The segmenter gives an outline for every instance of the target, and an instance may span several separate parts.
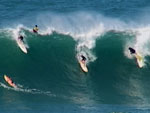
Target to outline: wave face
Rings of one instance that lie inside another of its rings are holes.
[[[23,112],[60,112],[78,113],[83,112],[93,113],[114,112],[149,112],[150,100],[149,95],[150,65],[150,38],[149,5],[147,1],[135,1],[107,0],[97,1],[97,0],[85,2],[81,1],[61,1],[57,0],[55,1],[29,0],[22,2],[14,1],[16,2],[8,4],[7,0],[2,0],[0,3],[2,7],[0,6],[2,18],[0,18],[0,53],[1,51],[0,60],[0,91],[0,112],[6,113],[11,111],[17,113],[19,109]],[[128,51],[128,47],[133,47],[144,57],[144,66],[142,69],[138,68],[136,60]],[[16,40],[20,33],[25,39],[25,45],[28,50],[28,54],[24,54],[17,45]],[[78,62],[80,54],[86,55],[87,61],[88,73],[83,73]],[[19,88],[12,88],[4,81],[3,77],[4,73],[11,77],[18,87]],[[36,23],[39,27],[39,34],[33,34],[32,29]],[[12,18],[14,15],[16,18]],[[42,8],[41,6],[46,6]]]

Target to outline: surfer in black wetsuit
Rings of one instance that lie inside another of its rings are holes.
[[[86,61],[86,57],[82,55],[81,56],[82,60],[81,61],[85,62]]]
[[[135,49],[134,49],[130,47],[128,48],[131,54],[136,54],[136,53]]]
[[[17,38],[22,41],[24,40],[22,39],[24,39],[22,35],[21,35]]]

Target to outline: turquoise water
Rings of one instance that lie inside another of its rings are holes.
[[[148,1],[132,0],[133,1],[125,0],[103,0],[99,1],[79,0],[74,1],[60,0],[43,1],[41,0],[29,0],[23,1],[13,0],[15,1],[0,0],[0,12],[1,16],[0,21],[0,91],[0,113],[81,113],[146,113],[150,112],[150,93],[149,88],[150,74],[150,45],[149,47],[150,39],[149,12],[150,6]],[[128,48],[129,46],[133,47],[143,56],[145,65],[140,69],[136,63],[136,59],[129,54]],[[28,54],[23,53],[18,46],[15,39],[17,38],[20,33],[25,37],[25,41],[28,52]],[[78,56],[83,53],[87,58],[88,73],[84,73],[81,69],[78,62]],[[18,87],[17,89],[10,87],[4,80],[2,75],[6,74],[11,77]],[[32,33],[32,29],[36,23],[39,27],[39,34]]]

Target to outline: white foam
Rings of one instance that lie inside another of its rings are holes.
[[[20,92],[28,93],[33,94],[42,94],[50,96],[56,96],[49,91],[43,91],[36,89],[32,89],[26,88],[25,89],[23,85],[17,84],[17,88],[15,88],[8,86],[1,82],[0,81],[0,86],[6,89],[15,91]]]
[[[94,59],[90,61],[94,61],[96,58],[91,51],[91,49],[95,47],[95,43],[97,38],[99,38],[105,33],[111,30],[118,32],[125,32],[130,31],[135,33],[135,37],[133,37],[135,41],[131,42],[129,41],[131,40],[127,40],[124,53],[129,58],[134,58],[129,54],[128,47],[131,46],[134,48],[145,57],[145,56],[150,55],[150,46],[148,45],[150,41],[150,26],[145,24],[142,26],[143,25],[138,25],[138,23],[130,21],[126,23],[115,18],[107,17],[95,12],[77,12],[65,14],[55,13],[50,12],[46,13],[43,13],[37,16],[36,23],[38,24],[39,28],[39,34],[43,35],[52,34],[54,30],[58,33],[60,33],[72,36],[75,41],[77,41],[77,45],[76,48],[77,54],[81,54],[81,48],[86,45],[86,51],[90,51],[88,52],[91,53],[91,57]],[[19,33],[20,32],[22,27],[30,31],[32,31],[32,27],[30,28],[27,27],[22,25],[19,25],[15,28],[11,29],[14,38],[18,37]],[[82,52],[84,55],[83,51]]]
[[[72,36],[74,40],[76,40],[78,43],[76,47],[77,55],[78,57],[80,54],[84,54],[88,60],[88,62],[91,62],[95,60],[96,58],[92,52],[91,53],[91,49],[95,47],[95,43],[96,39],[97,38],[104,34],[106,32],[110,30],[122,30],[123,28],[126,24],[125,24],[117,19],[109,18],[107,18],[101,15],[94,12],[89,13],[85,12],[77,12],[73,13],[70,13],[65,15],[59,14],[55,14],[53,13],[40,15],[37,20],[40,23],[44,26],[45,30],[43,28],[43,31],[45,31],[44,34],[51,34],[53,30],[54,31],[57,31],[56,32]],[[80,48],[84,47],[82,46],[86,46],[86,50],[81,50]]]
[[[18,38],[21,34],[24,38],[25,36],[26,38],[24,31],[23,33],[22,29],[26,29],[29,30],[29,29],[21,24],[20,23],[17,27],[13,28],[6,28],[7,32],[9,32],[9,33],[12,37],[12,39],[17,41]],[[24,40],[26,48],[30,48],[29,47],[27,43],[25,38],[24,39]]]
[[[77,54],[81,54],[82,52],[87,58],[90,57],[91,57],[89,61],[94,61],[96,58],[97,57],[93,55],[91,51],[91,49],[95,47],[95,42],[97,38],[98,38],[106,32],[110,30],[116,30],[121,31],[128,27],[127,26],[124,22],[122,22],[117,19],[105,17],[100,14],[93,12],[75,12],[73,13],[69,13],[64,15],[62,14],[50,13],[42,14],[38,16],[37,23],[40,23],[42,27],[43,26],[41,30],[42,30],[43,34],[50,34],[54,31],[64,34],[72,36],[74,40],[78,42],[76,50],[77,50]],[[83,49],[81,53],[81,50],[78,48],[85,46],[86,46],[87,50],[83,53]],[[88,55],[87,53],[88,50]],[[88,56],[89,55],[91,56]]]
[[[121,30],[128,26],[123,22],[120,21],[120,20],[112,18],[107,18],[98,13],[92,12],[75,12],[73,13],[69,13],[64,15],[62,14],[50,13],[42,14],[38,16],[37,22],[38,24],[39,22],[42,29],[40,29],[44,32],[46,32],[50,34],[53,31],[55,31],[59,33],[68,34],[72,36],[75,40],[89,40],[90,38],[94,39],[92,38],[99,36],[105,32],[105,31],[110,30]]]
[[[77,49],[76,47],[77,54],[82,54],[80,53],[86,54],[87,58],[89,58],[88,62],[94,61],[96,58],[92,52],[91,53],[91,49],[95,47],[95,43],[97,38],[98,38],[106,32],[110,30],[116,30],[120,31],[126,28],[128,26],[124,23],[117,19],[105,17],[102,15],[98,13],[94,12],[77,12],[65,14],[61,14],[49,12],[50,13],[43,13],[38,16],[37,15],[36,23],[39,23],[39,34],[43,35],[52,34],[54,30],[55,31],[58,33],[64,34],[72,36],[75,41],[77,41]],[[22,32],[21,31],[22,28],[27,30],[32,31],[32,28],[29,28],[23,25],[18,25],[17,27],[9,29],[12,33],[13,38],[15,39],[19,36],[20,32],[23,36],[26,35]],[[81,47],[82,49],[82,46],[86,46],[86,50],[84,52],[79,49]]]
[[[141,54],[144,59],[144,63],[146,61],[145,56],[149,56],[150,54],[150,27],[149,25],[147,26],[140,26],[137,28],[135,28],[131,29],[132,33],[133,31],[135,35],[132,40],[135,40],[133,41],[129,40],[126,45],[125,50],[124,52],[127,57],[129,58],[133,58],[133,57],[129,52],[128,47],[133,47],[136,51],[137,53]]]
[[[136,38],[136,42],[134,46],[138,52],[140,52],[143,56],[150,55],[150,45],[149,47],[150,41],[150,27],[149,26],[145,27],[136,29],[137,33]]]

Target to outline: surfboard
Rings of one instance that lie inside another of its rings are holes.
[[[136,55],[135,53],[135,55],[137,62],[138,65],[140,69],[141,68],[144,66],[144,60],[141,55],[137,53]]]
[[[88,72],[88,71],[87,67],[85,63],[81,61],[79,61],[80,66],[81,68],[84,72]]]
[[[15,88],[17,88],[17,87],[7,75],[4,75],[4,78],[7,83],[11,86]]]
[[[24,41],[22,41],[19,39],[17,39],[17,43],[20,48],[23,52],[27,54],[27,50],[23,42]]]

